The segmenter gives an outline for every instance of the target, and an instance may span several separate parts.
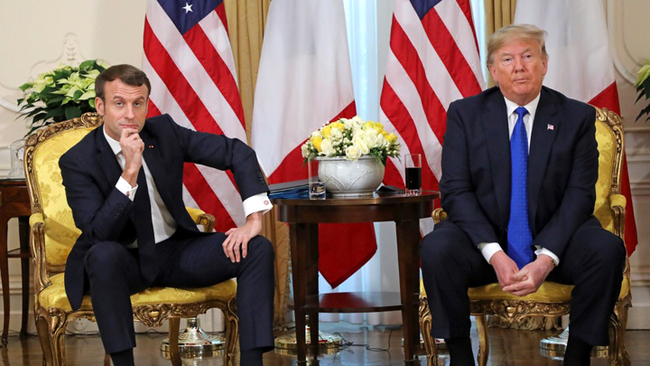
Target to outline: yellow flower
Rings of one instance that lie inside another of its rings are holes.
[[[324,138],[328,138],[331,137],[331,125],[326,125],[328,126],[323,127],[322,132],[322,134]]]
[[[333,122],[330,124],[328,125],[332,128],[336,128],[340,130],[343,130],[345,126],[343,125],[345,124],[339,121],[335,121],[337,122]]]
[[[390,142],[388,143],[395,143],[397,140],[397,136],[393,133],[391,133],[387,135],[389,136],[385,136],[386,140]]]
[[[321,148],[322,138],[318,136],[312,136],[310,139],[312,143],[318,152],[321,152],[322,150]]]

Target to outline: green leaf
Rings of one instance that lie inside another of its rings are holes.
[[[91,106],[93,110],[96,109],[95,104],[95,99],[93,99],[95,98],[91,99],[88,101],[90,106],[90,108]]]
[[[65,115],[66,119],[72,119],[78,117],[80,117],[82,113],[80,108],[76,107],[71,107],[73,108],[66,108],[65,111]]]
[[[24,84],[19,87],[21,91],[25,92],[25,91],[33,86],[33,83],[29,82],[28,82]]]
[[[86,60],[88,61],[83,61],[79,66],[80,69],[86,69],[93,68],[93,67],[95,64],[95,60]]]
[[[643,115],[648,114],[650,119],[650,105],[647,106],[641,110],[635,121],[638,121]],[[647,118],[646,121],[648,120]]]

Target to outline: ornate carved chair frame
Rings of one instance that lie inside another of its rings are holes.
[[[532,316],[559,317],[569,313],[572,286],[548,282],[544,282],[536,294],[519,297],[501,291],[497,283],[470,289],[470,314],[475,316],[479,338],[478,364],[482,366],[487,364],[489,349],[486,315],[494,315],[507,324],[517,323],[523,318]],[[597,185],[602,184],[609,186],[607,196],[601,201],[598,197],[594,213],[606,229],[624,239],[625,207],[625,197],[620,194],[621,163],[624,149],[624,137],[620,117],[612,111],[596,108],[596,117],[597,135],[608,133],[611,137],[609,150],[611,172],[600,171]],[[626,258],[623,283],[620,294],[610,321],[610,340],[608,355],[610,365],[630,365],[630,360],[625,347],[624,339],[628,309],[631,305],[630,278],[629,260]],[[430,335],[432,315],[429,308],[426,294],[421,287],[419,315],[421,329],[427,356],[427,364],[431,366],[438,365],[438,355],[434,339]],[[443,220],[448,216],[442,208],[436,208],[432,214],[435,224]],[[600,159],[607,159],[608,155],[603,150],[609,147],[599,145]]]
[[[102,119],[96,113],[86,113],[79,118],[54,124],[39,130],[28,137],[25,147],[25,168],[32,209],[30,241],[35,270],[34,282],[35,290],[34,306],[36,326],[44,356],[44,365],[65,365],[65,332],[67,324],[77,319],[83,318],[95,321],[93,310],[88,295],[85,296],[81,308],[76,311],[72,310],[63,289],[63,275],[65,268],[65,259],[79,232],[74,226],[55,222],[58,217],[52,218],[46,207],[48,198],[41,189],[37,164],[39,147],[48,140],[59,137],[62,143],[65,134],[72,130],[78,130],[79,134],[66,141],[56,157],[56,167],[51,167],[52,177],[58,173],[58,180],[50,185],[64,192],[58,168],[58,157],[84,135],[102,124]],[[224,353],[224,365],[232,366],[235,362],[238,334],[238,319],[235,306],[236,284],[234,280],[229,280],[210,287],[193,289],[163,288],[151,288],[132,296],[134,318],[149,327],[161,326],[164,320],[169,319],[169,335],[172,364],[181,365],[178,347],[180,318],[196,317],[212,308],[220,308],[225,315],[226,331],[226,341]],[[206,231],[212,231],[215,220],[213,216],[196,209],[187,209],[197,224],[202,225]],[[48,236],[48,232],[57,229],[78,232],[69,240],[66,246]],[[51,251],[45,249],[54,243],[65,252],[63,260],[47,258]],[[68,221],[72,221],[71,211],[66,200],[64,212],[67,208]]]

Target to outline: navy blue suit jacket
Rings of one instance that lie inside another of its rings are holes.
[[[543,87],[534,121],[529,154],[527,183],[528,217],[533,236],[533,245],[538,245],[548,249],[562,259],[570,239],[579,226],[590,220],[599,225],[593,214],[595,199],[595,185],[598,174],[598,154],[595,136],[595,109],[587,104],[571,99],[551,89]],[[441,203],[451,221],[461,227],[475,245],[484,242],[499,242],[505,248],[510,206],[510,146],[506,106],[502,92],[496,86],[475,96],[453,102],[448,109],[447,124],[442,155]]]
[[[113,152],[107,142],[101,126],[91,132],[61,157],[59,162],[69,206],[72,210],[75,223],[82,233],[72,249],[66,263],[65,280],[66,293],[74,310],[79,308],[83,297],[85,276],[84,259],[87,250],[96,243],[104,241],[114,241],[126,245],[143,236],[153,244],[153,232],[150,227],[138,234],[142,227],[136,225],[135,203],[115,188],[122,171]],[[143,155],[162,198],[180,230],[190,232],[200,232],[189,215],[182,199],[183,166],[185,162],[197,163],[222,170],[231,170],[243,200],[260,193],[269,191],[259,167],[255,152],[240,140],[212,134],[193,131],[179,126],[167,114],[147,119],[140,135],[146,146]],[[145,193],[139,191],[135,198]]]

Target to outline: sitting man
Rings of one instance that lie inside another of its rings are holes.
[[[241,365],[262,365],[262,353],[273,348],[274,255],[271,243],[260,235],[262,215],[272,207],[267,197],[268,189],[259,167],[255,152],[241,141],[214,134],[196,132],[179,126],[167,114],[145,120],[151,85],[145,73],[131,65],[117,65],[104,70],[96,79],[96,110],[104,119],[103,126],[92,131],[60,158],[60,166],[68,200],[77,227],[82,231],[67,260],[65,276],[66,293],[74,310],[79,308],[84,294],[89,291],[103,344],[115,365],[134,365],[135,339],[130,295],[152,286],[193,287],[210,286],[234,277],[238,279],[237,302],[240,330]],[[226,233],[201,233],[186,210],[182,197],[183,166],[186,161],[225,170],[230,169],[243,199],[246,222],[242,227],[229,229]]]
[[[544,31],[530,25],[512,25],[495,32],[488,42],[488,67],[497,86],[481,93],[452,103],[449,108],[442,155],[441,203],[448,215],[421,243],[423,280],[432,314],[432,336],[446,339],[452,365],[474,365],[474,357],[471,349],[468,288],[498,282],[503,290],[519,296],[535,293],[545,280],[575,285],[571,302],[570,325],[571,329],[564,361],[566,365],[589,365],[592,345],[608,345],[608,322],[620,290],[625,254],[622,239],[603,229],[593,214],[598,167],[598,154],[595,136],[595,110],[591,106],[568,98],[558,92],[542,86],[547,67]]]

